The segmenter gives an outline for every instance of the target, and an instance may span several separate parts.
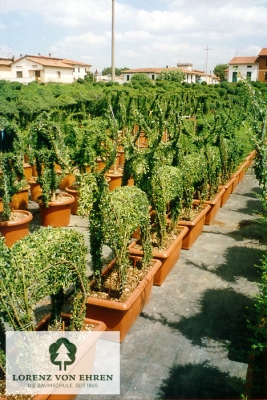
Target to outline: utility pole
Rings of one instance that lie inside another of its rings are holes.
[[[111,62],[112,73],[111,74],[111,79],[114,83],[115,79],[115,0],[112,0],[112,39]]]
[[[207,44],[207,48],[205,49],[207,53],[206,54],[206,82],[208,79],[208,52],[211,50]]]

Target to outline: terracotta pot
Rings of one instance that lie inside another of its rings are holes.
[[[97,170],[100,171],[102,171],[105,167],[106,165],[107,164],[100,159],[97,159]]]
[[[11,209],[16,210],[26,210],[28,209],[28,205],[29,191],[30,187],[28,184],[28,186],[16,193],[12,196],[10,204]]]
[[[207,200],[203,203],[210,205],[211,208],[210,209],[207,213],[205,219],[205,225],[210,225],[213,221],[220,208],[221,204],[221,200],[223,195],[225,191],[225,188],[222,188],[217,194],[215,198],[212,200]]]
[[[249,167],[249,161],[245,161],[241,166],[239,169],[239,183],[243,180],[246,173]]]
[[[107,331],[120,331],[120,342],[122,342],[135,321],[145,307],[149,300],[153,284],[154,276],[161,264],[161,261],[152,259],[153,264],[152,268],[125,302],[121,303],[113,300],[100,299],[93,297],[89,297],[87,300],[87,309],[86,316],[95,319],[99,319],[105,323],[107,327]],[[115,260],[113,260],[103,273],[107,274],[109,270],[113,268],[115,264]],[[140,260],[139,257],[129,257],[133,259],[135,258]]]
[[[253,162],[253,160],[256,156],[257,153],[256,150],[253,150],[246,158],[246,159],[248,162],[249,163],[248,166],[251,166]]]
[[[32,175],[33,177],[37,177],[38,175],[38,174],[37,170],[36,165],[32,165]]]
[[[128,180],[127,185],[130,186],[134,186],[134,180],[135,179],[131,178],[129,179]]]
[[[125,161],[125,155],[124,150],[119,150],[119,166],[123,166]]]
[[[223,190],[221,189],[225,188],[225,192],[224,192],[222,197],[221,200],[221,205],[219,206],[223,207],[225,205],[233,191],[233,187],[236,177],[232,177],[234,178],[231,178],[229,182],[228,182],[224,185],[220,185],[219,188],[219,190]]]
[[[109,190],[112,191],[117,187],[119,187],[121,186],[123,174],[122,173],[118,171],[118,172],[114,174],[112,173],[108,173],[107,172],[106,177],[110,178],[109,185]]]
[[[193,245],[202,232],[205,222],[206,215],[211,208],[212,207],[208,204],[203,204],[203,208],[196,217],[191,221],[181,220],[180,219],[178,224],[181,226],[185,226],[189,229],[182,241],[182,249],[184,249],[189,250]],[[195,206],[194,203],[193,206]]]
[[[23,167],[24,175],[26,179],[26,180],[31,179],[32,175],[33,175],[32,172],[32,168],[31,164],[30,164],[26,162],[24,162]]]
[[[182,245],[182,241],[184,237],[188,231],[188,228],[184,226],[185,227],[180,227],[180,232],[176,238],[173,241],[170,247],[161,251],[159,250],[153,250],[153,258],[160,260],[162,264],[156,273],[154,277],[153,285],[161,286],[165,280],[169,273],[175,265],[179,258]],[[139,256],[143,256],[143,251],[134,246],[140,241],[136,238],[129,246],[129,253],[135,255]]]
[[[61,193],[61,201],[52,201],[47,204],[50,206],[46,207],[41,203],[41,199],[39,196],[38,202],[40,207],[41,225],[47,227],[47,226],[56,227],[67,227],[70,223],[71,205],[74,201],[74,197],[67,193]]]
[[[234,192],[239,183],[239,171],[235,172],[232,176],[231,179],[234,178],[235,178],[232,186],[232,193]]]
[[[71,186],[73,182],[74,183],[76,181],[76,177],[72,174],[66,174],[61,180],[59,183],[59,187],[61,190],[65,190],[67,186],[68,187]]]
[[[2,200],[0,197],[0,213],[4,211],[4,205]]]
[[[24,218],[19,220],[13,221],[6,221],[0,222],[0,231],[1,235],[5,237],[5,244],[9,247],[11,247],[15,242],[28,235],[29,233],[29,223],[32,219],[33,217],[31,213],[27,211],[23,210],[17,210],[14,212],[18,212],[24,215]]]
[[[90,325],[90,324],[95,325],[95,327],[94,331],[105,331],[106,329],[106,325],[101,321],[88,318],[84,318],[84,323]],[[49,324],[50,314],[48,314],[40,320],[36,326],[35,330],[38,331],[43,331],[48,329]],[[66,322],[67,327],[70,321],[71,315],[67,313],[62,312],[61,315],[62,319]]]
[[[74,186],[70,186],[65,188],[66,192],[74,197],[74,201],[75,202],[71,203],[71,214],[73,215],[77,215],[78,211],[78,201],[79,193],[77,189],[78,188]]]
[[[35,177],[32,177],[28,182],[30,186],[30,190],[31,200],[37,202],[39,197],[42,195],[42,189],[39,183],[36,182]]]
[[[222,197],[225,191],[225,188],[222,188],[216,195],[214,199],[212,200],[205,200],[204,203],[210,205],[210,209],[207,213],[205,219],[205,225],[210,225],[213,221],[216,215],[220,208],[221,202]],[[196,202],[200,203],[200,201],[198,200],[193,200]]]

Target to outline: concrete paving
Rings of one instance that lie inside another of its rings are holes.
[[[100,396],[88,395],[78,395],[77,400],[94,399],[132,399],[148,400],[157,399],[240,399],[245,390],[244,381],[246,374],[249,349],[249,333],[246,320],[250,317],[254,297],[258,291],[259,273],[256,267],[265,249],[267,234],[260,222],[258,213],[261,209],[260,201],[257,197],[258,183],[250,169],[224,207],[220,209],[213,224],[204,227],[204,231],[190,250],[182,250],[179,260],[161,287],[154,286],[150,301],[128,334],[121,346],[121,394]],[[71,226],[87,235],[87,221],[73,215],[71,219]],[[37,212],[31,226],[32,230],[39,225]],[[90,273],[90,261],[88,257],[88,270]]]

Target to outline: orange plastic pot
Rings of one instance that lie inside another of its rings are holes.
[[[67,227],[70,223],[71,205],[74,201],[74,197],[67,193],[62,193],[60,201],[52,201],[48,203],[48,207],[45,207],[42,203],[40,197],[38,202],[40,207],[41,225],[47,227],[47,226],[56,227]]]
[[[33,217],[31,213],[25,210],[16,210],[15,212],[19,213],[23,215],[23,218],[18,220],[10,221],[6,221],[0,222],[0,231],[1,235],[5,237],[5,242],[6,246],[10,247],[17,241],[21,239],[29,234],[29,223],[32,219]]]

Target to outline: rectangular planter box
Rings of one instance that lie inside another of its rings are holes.
[[[153,285],[154,276],[161,265],[161,261],[152,259],[153,266],[148,273],[145,278],[141,281],[137,287],[124,303],[121,303],[113,300],[101,299],[89,296],[87,300],[87,308],[86,315],[88,318],[97,319],[103,321],[107,327],[106,331],[120,331],[120,342],[122,342],[135,321],[142,311],[148,302],[150,297]],[[115,260],[112,262],[103,273],[106,274],[115,266]],[[141,260],[140,256],[135,258]],[[133,259],[135,257],[129,256]]]
[[[235,176],[231,178],[229,182],[228,181],[225,185],[221,185],[219,186],[219,190],[220,190],[224,188],[225,190],[221,199],[221,205],[219,206],[223,207],[225,205],[233,191],[233,186],[235,182],[236,178]]]
[[[189,221],[181,220],[179,221],[179,225],[188,227],[189,230],[183,239],[182,244],[182,249],[184,249],[189,250],[195,242],[200,235],[202,233],[205,222],[206,215],[211,208],[210,204],[205,204],[204,203],[203,208],[197,216],[193,221]]]
[[[160,251],[153,250],[153,258],[160,260],[162,264],[154,276],[154,280],[153,284],[159,286],[164,282],[169,273],[175,265],[179,259],[180,253],[182,246],[182,241],[184,237],[188,231],[188,227],[177,227],[181,229],[181,231],[168,249]],[[130,244],[129,249],[129,253],[134,255],[143,256],[143,251],[134,247],[138,241],[137,239]]]

